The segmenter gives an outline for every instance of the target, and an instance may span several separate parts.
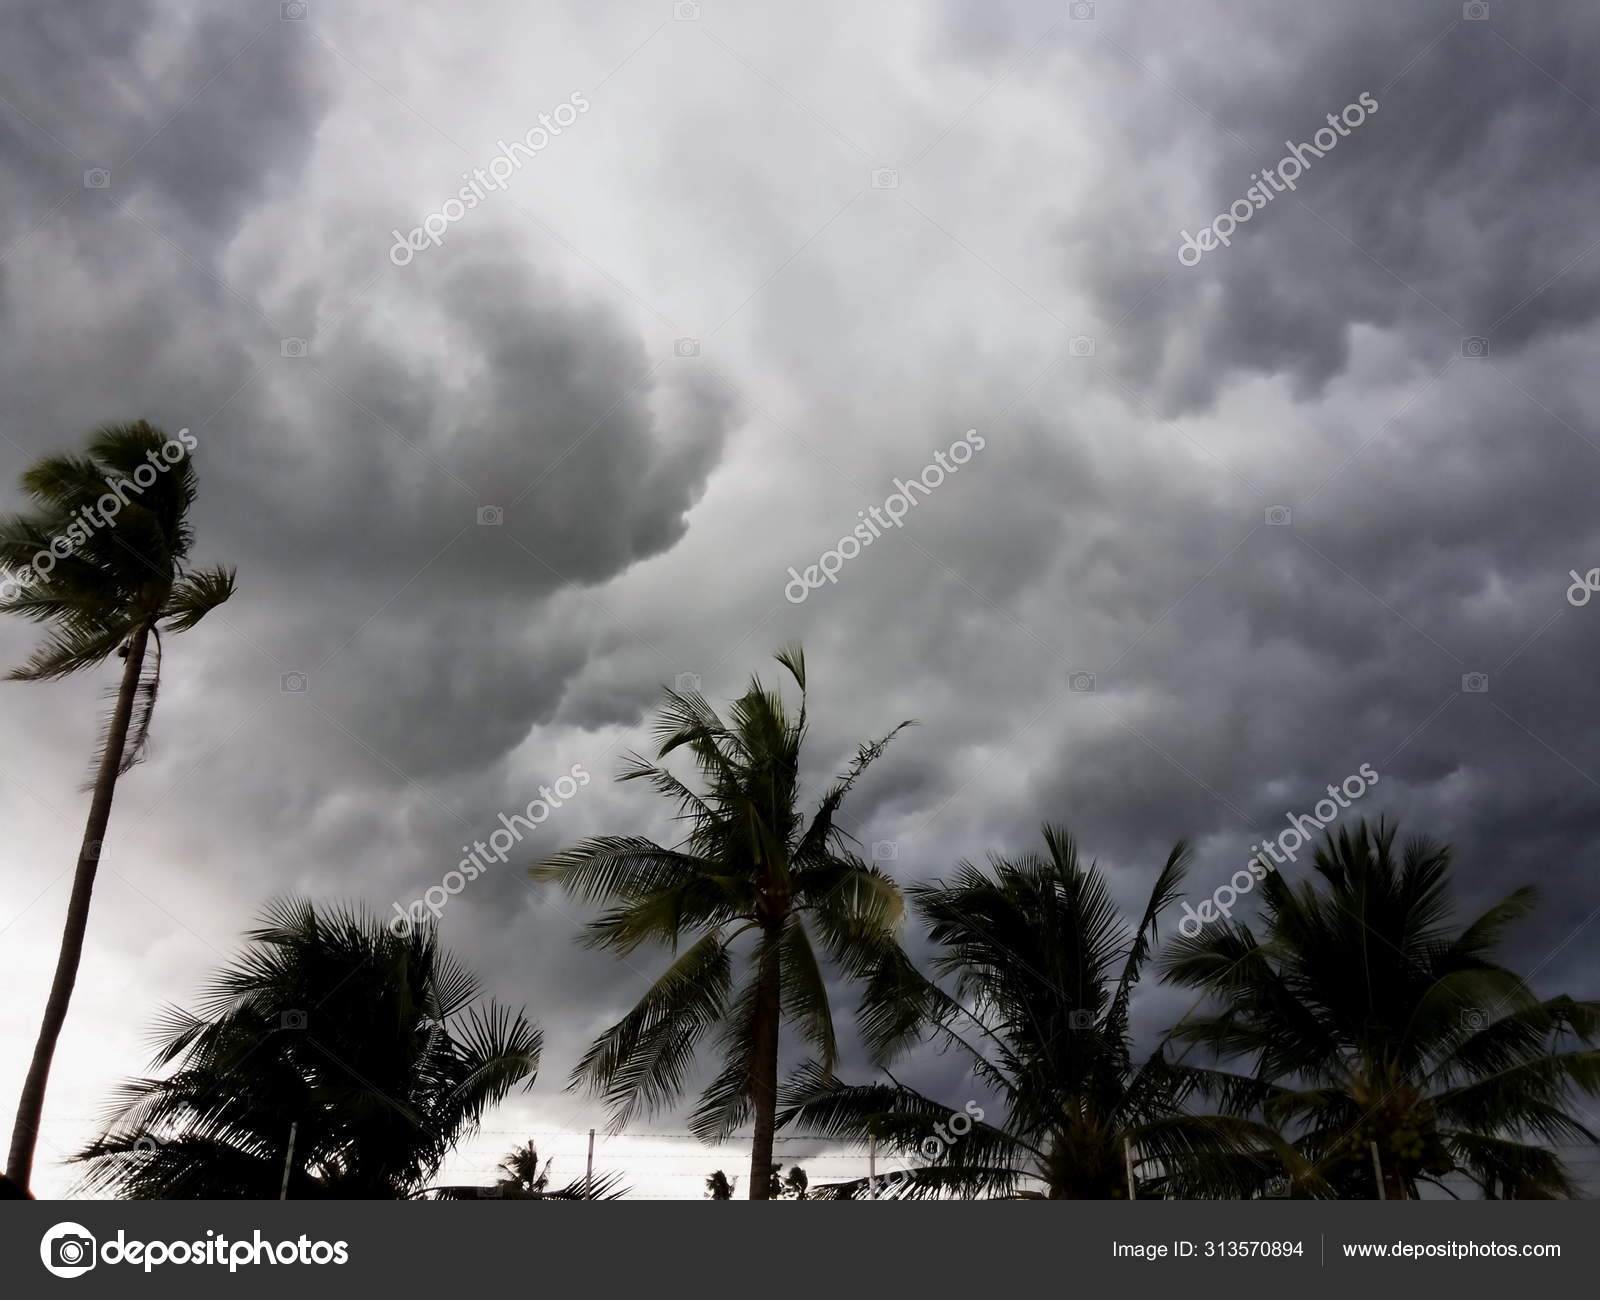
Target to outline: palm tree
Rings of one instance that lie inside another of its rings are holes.
[[[805,662],[797,647],[776,656],[802,692],[799,710],[791,717],[779,696],[754,679],[725,723],[698,691],[670,691],[656,726],[658,761],[683,748],[692,755],[706,790],[697,794],[665,768],[633,755],[620,779],[642,779],[675,804],[688,833],[670,849],[639,837],[598,837],[581,842],[532,869],[535,879],[559,882],[577,898],[613,903],[586,931],[585,944],[626,954],[649,942],[676,948],[682,937],[698,935],[624,1018],[599,1037],[573,1073],[572,1087],[587,1085],[607,1099],[616,1132],[638,1113],[656,1111],[678,1097],[706,1034],[715,1029],[723,1068],[703,1091],[689,1127],[705,1141],[723,1140],[754,1116],[749,1199],[769,1199],[781,1024],[790,1022],[830,1066],[837,1056],[833,1018],[816,940],[846,975],[869,978],[862,1013],[872,1016],[875,987],[869,979],[893,950],[902,901],[893,880],[852,853],[834,817],[856,781],[906,723],[861,749],[807,822],[800,810],[800,753],[807,730]],[[747,934],[749,976],[734,993],[735,944]]]
[[[1005,1117],[991,1124],[975,1099],[953,1105],[934,1100],[889,1075],[887,1083],[847,1085],[813,1062],[791,1078],[782,1123],[797,1122],[821,1137],[870,1142],[911,1162],[870,1188],[866,1178],[812,1189],[813,1198],[846,1199],[870,1191],[896,1198],[1000,1196],[1057,1199],[1126,1198],[1132,1165],[1143,1190],[1175,1195],[1229,1195],[1243,1188],[1239,1170],[1268,1164],[1288,1149],[1269,1129],[1239,1118],[1189,1113],[1184,1106],[1194,1087],[1189,1072],[1157,1054],[1136,1062],[1129,1027],[1130,998],[1157,937],[1157,917],[1177,896],[1189,855],[1181,842],[1170,851],[1136,927],[1124,922],[1096,865],[1084,865],[1067,830],[1046,825],[1045,852],[1010,860],[993,855],[987,870],[962,862],[951,882],[937,881],[908,890],[938,946],[929,979],[905,963],[900,970],[900,1027],[891,1032],[886,1014],[881,1032],[907,1038],[920,1027],[944,1050],[954,1049],[970,1061],[976,1087],[1000,1097]]]
[[[575,1201],[582,1200],[617,1200],[626,1195],[628,1189],[621,1186],[621,1175],[611,1173],[574,1179],[559,1189],[550,1189],[550,1178],[553,1156],[541,1165],[535,1143],[531,1139],[523,1146],[515,1148],[498,1164],[499,1179],[492,1186],[464,1185],[438,1186],[426,1189],[433,1199],[444,1200],[498,1199]]]
[[[482,999],[476,978],[438,945],[435,928],[422,924],[402,938],[366,911],[322,907],[292,897],[268,905],[243,954],[212,978],[195,1013],[170,1007],[158,1022],[154,1067],[169,1074],[128,1081],[117,1094],[103,1133],[75,1158],[87,1164],[86,1189],[145,1199],[321,1197],[392,1199],[420,1193],[455,1144],[475,1130],[486,1110],[535,1075],[543,1036],[523,1015]]]
[[[541,1167],[535,1143],[531,1139],[522,1147],[516,1148],[499,1163],[498,1170],[504,1176],[498,1180],[498,1186],[531,1196],[542,1196],[548,1189],[553,1158],[547,1159]]]
[[[1209,1004],[1178,1026],[1176,1037],[1211,1049],[1220,1060],[1209,1087],[1239,1113],[1254,1112],[1295,1131],[1295,1143],[1333,1195],[1370,1199],[1378,1193],[1371,1157],[1375,1144],[1388,1198],[1416,1197],[1419,1185],[1459,1171],[1490,1197],[1573,1196],[1578,1192],[1561,1159],[1541,1143],[1597,1140],[1571,1111],[1577,1094],[1600,1094],[1600,1002],[1539,997],[1495,956],[1507,928],[1531,909],[1536,892],[1520,888],[1460,929],[1453,924],[1448,888],[1450,848],[1420,836],[1396,849],[1394,825],[1363,823],[1327,836],[1314,856],[1315,879],[1292,886],[1273,873],[1262,882],[1262,934],[1241,922],[1221,923],[1175,944],[1165,963],[1166,979],[1211,995]]]
[[[23,473],[20,484],[35,506],[31,513],[0,518],[0,610],[52,625],[51,635],[24,666],[9,673],[11,680],[56,680],[99,665],[115,653],[122,658],[121,680],[96,759],[89,812],[78,856],[57,965],[37,1042],[20,1096],[7,1163],[9,1178],[28,1187],[52,1060],[73,992],[87,926],[92,893],[117,779],[145,755],[160,678],[161,633],[187,631],[234,593],[232,569],[192,569],[187,562],[193,538],[188,516],[198,490],[190,453],[196,442],[184,429],[176,441],[145,422],[103,427],[90,438],[86,454],[46,456]]]
[[[732,1200],[735,1180],[730,1180],[722,1170],[718,1169],[705,1179],[706,1193],[706,1198],[718,1201]]]

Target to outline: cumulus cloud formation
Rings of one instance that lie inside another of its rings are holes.
[[[1568,605],[1569,571],[1599,564],[1600,412],[1585,377],[1595,337],[1596,17],[1591,5],[1492,2],[1482,22],[1454,2],[1297,7],[1268,4],[989,4],[719,8],[679,22],[666,5],[473,6],[395,24],[374,4],[135,3],[21,9],[0,55],[0,480],[108,420],[141,418],[197,434],[199,559],[239,565],[239,596],[170,652],[153,756],[122,783],[84,967],[52,1089],[40,1188],[54,1192],[114,1081],[142,1067],[141,1030],[162,1000],[183,1000],[269,895],[296,889],[373,905],[417,897],[544,782],[580,763],[596,780],[529,838],[528,859],[589,833],[673,834],[650,792],[610,781],[625,750],[646,748],[659,684],[692,673],[713,700],[734,695],[783,640],[804,641],[813,679],[812,789],[899,719],[919,718],[852,796],[851,833],[898,846],[889,867],[904,881],[946,875],[960,858],[1033,849],[1041,820],[1068,821],[1131,906],[1176,838],[1197,845],[1192,897],[1206,896],[1249,859],[1248,845],[1366,761],[1383,775],[1365,805],[1455,843],[1464,908],[1533,881],[1546,899],[1513,951],[1549,992],[1593,993],[1596,819],[1591,607]],[[0,758],[0,925],[6,957],[0,1096],[13,1097],[55,956],[100,686],[88,679],[0,692],[12,746]],[[486,1174],[516,1128],[580,1134],[601,1111],[560,1089],[568,1067],[656,969],[576,949],[577,910],[508,863],[476,879],[444,912],[445,939],[547,1029],[544,1078],[460,1158],[464,1178]],[[497,150],[577,90],[592,110],[404,268],[387,251]],[[1381,109],[1196,267],[1179,264],[1179,243],[1363,91]],[[969,428],[985,450],[798,606],[784,584]],[[726,1154],[678,1147],[659,1190],[684,1195]],[[917,1082],[968,1097],[949,1059],[909,1065]],[[1152,1031],[1179,1003],[1152,986],[1138,1020]],[[34,630],[9,619],[0,656],[20,662]]]

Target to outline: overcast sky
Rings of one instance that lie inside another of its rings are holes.
[[[470,1180],[530,1133],[573,1175],[599,1105],[561,1090],[570,1066],[661,965],[577,950],[578,909],[525,880],[522,864],[588,833],[671,835],[659,801],[611,780],[625,751],[644,746],[659,685],[695,673],[712,700],[730,698],[785,640],[803,640],[812,671],[811,788],[902,717],[919,718],[854,794],[850,829],[903,881],[936,877],[962,858],[1033,849],[1041,820],[1066,821],[1134,906],[1174,839],[1195,843],[1194,899],[1223,883],[1259,840],[1368,763],[1380,778],[1359,805],[1453,842],[1463,910],[1532,881],[1544,900],[1511,949],[1544,992],[1600,993],[1600,734],[1593,725],[1599,610],[1569,603],[1572,574],[1600,566],[1600,428],[1592,359],[1600,334],[1600,14],[1587,2],[1176,0],[740,3],[485,0],[468,6],[341,0],[4,4],[0,26],[0,508],[16,508],[16,474],[107,421],[142,418],[198,438],[197,561],[238,565],[239,595],[198,630],[169,642],[152,758],[120,784],[77,991],[51,1083],[36,1189],[57,1195],[115,1082],[145,1066],[145,1033],[162,1001],[187,999],[275,892],[390,903],[416,898],[544,785],[579,763],[596,778],[443,914],[445,940],[547,1032],[539,1087],[500,1108],[451,1168]],[[87,799],[79,791],[113,668],[57,685],[0,685],[0,1098],[8,1126],[53,965]],[[649,1194],[695,1195],[710,1168],[744,1173],[749,1151],[638,1137],[607,1142],[600,1157]],[[789,584],[971,429],[984,446],[814,591]],[[1295,182],[1188,266],[1178,250],[1321,128]],[[910,1075],[960,1105],[974,1088],[954,1058],[927,1059]],[[1139,1008],[1146,1035],[1185,1004],[1153,986]],[[0,662],[24,660],[35,629],[0,623]],[[476,168],[508,175],[470,208],[455,198]],[[812,1178],[857,1167],[817,1152]]]

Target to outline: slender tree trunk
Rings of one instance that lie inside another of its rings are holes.
[[[25,1190],[29,1185],[47,1084],[56,1046],[73,993],[87,927],[92,892],[139,683],[149,632],[148,625],[137,630],[131,639],[101,763],[94,783],[92,799],[76,868],[58,961],[38,1038],[20,1098],[7,1163],[7,1176]]]
[[[752,1096],[754,1115],[749,1196],[751,1200],[769,1200],[773,1161],[781,1007],[781,972],[780,959],[781,921],[764,926],[755,1010],[755,1027],[752,1063]]]

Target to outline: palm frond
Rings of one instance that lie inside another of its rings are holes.
[[[604,1098],[611,1113],[611,1130],[620,1131],[637,1114],[654,1112],[679,1094],[702,1037],[723,1018],[732,980],[729,938],[715,929],[688,948],[646,992],[631,1011],[597,1039],[572,1073],[571,1086],[586,1087]]]
[[[180,632],[192,629],[210,612],[230,599],[236,591],[236,568],[220,567],[206,570],[197,570],[186,573],[174,584],[161,612],[167,631]]]
[[[79,620],[61,623],[25,664],[6,674],[10,680],[28,681],[57,680],[102,663],[113,655],[125,642],[132,629],[131,622],[119,615],[109,615],[103,622],[95,623]]]

